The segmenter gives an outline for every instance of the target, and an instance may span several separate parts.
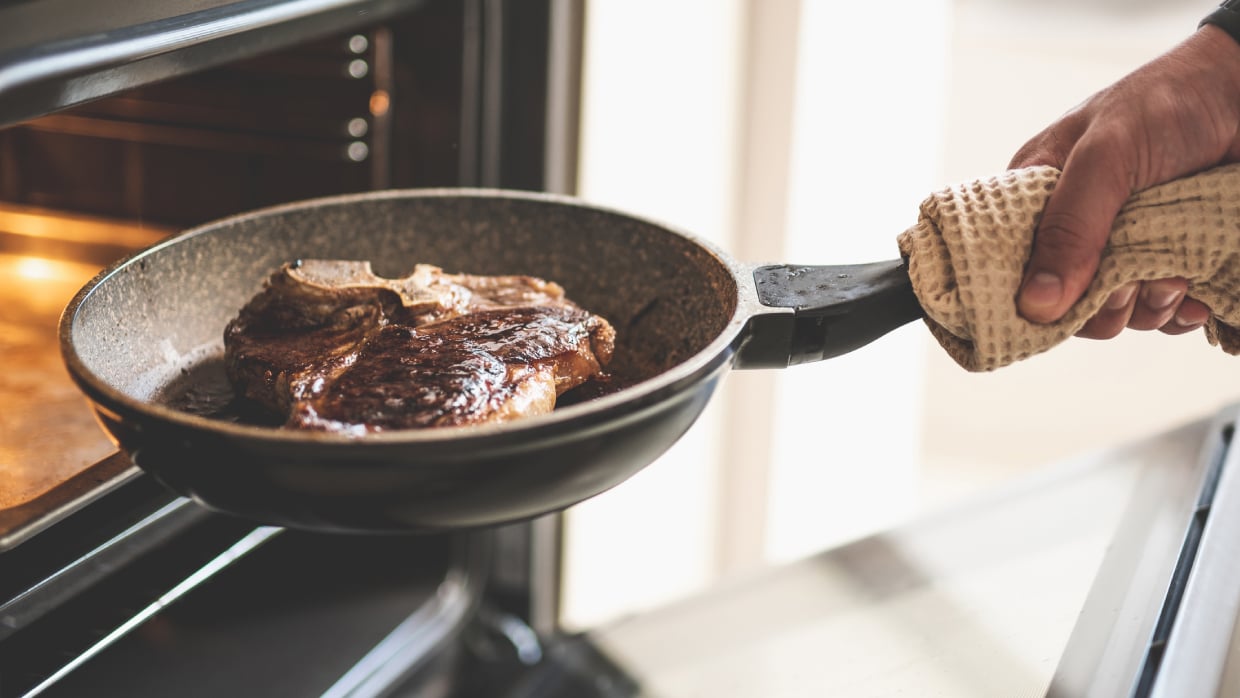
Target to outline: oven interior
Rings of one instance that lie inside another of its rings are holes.
[[[329,194],[384,188],[453,185],[474,177],[455,146],[467,135],[463,84],[465,17],[461,10],[441,3],[378,26],[366,26],[129,90],[0,129],[0,314],[0,356],[11,368],[0,381],[8,417],[0,423],[0,443],[7,453],[0,466],[0,539],[11,545],[34,525],[39,512],[66,505],[60,486],[105,462],[114,448],[101,433],[63,369],[55,347],[58,316],[72,295],[105,265],[195,224],[268,205]],[[100,471],[95,480],[116,480],[121,473]],[[524,184],[538,181],[537,165]]]
[[[11,68],[0,84],[0,255],[0,425],[0,696],[21,695],[550,695],[625,695],[633,688],[605,658],[556,630],[560,522],[554,517],[496,529],[431,536],[334,536],[282,530],[216,514],[164,490],[115,451],[62,367],[55,334],[60,312],[79,287],[108,265],[189,226],[255,208],[323,195],[388,188],[468,185],[563,191],[574,153],[572,129],[549,129],[549,123],[572,123],[581,13],[572,3],[455,1],[307,3],[237,2],[140,3],[116,8],[55,0],[0,5],[0,20],[29,30],[0,40],[0,66]]]

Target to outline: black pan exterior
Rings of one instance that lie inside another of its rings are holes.
[[[601,421],[594,424],[561,424],[536,433],[503,434],[426,444],[395,443],[355,445],[306,441],[274,442],[148,421],[136,416],[103,420],[139,465],[171,489],[215,509],[265,523],[313,530],[350,532],[430,532],[516,521],[568,507],[617,485],[654,460],[685,432],[702,411],[720,375],[716,373],[631,414],[597,413]]]
[[[173,489],[218,510],[286,526],[339,531],[431,531],[515,521],[566,507],[616,485],[658,457],[694,422],[730,361],[745,318],[738,310],[738,266],[694,238],[656,224],[561,197],[475,190],[435,190],[366,194],[305,202],[229,219],[188,232],[119,264],[85,286],[66,310],[61,326],[62,350],[70,373],[94,404],[104,426],[139,465]],[[608,318],[619,332],[613,372],[632,386],[614,394],[506,425],[393,432],[356,438],[226,422],[177,411],[160,402],[161,390],[222,353],[222,329],[277,266],[299,258],[369,259],[379,275],[400,276],[419,263],[437,264],[450,272],[535,275],[557,281],[583,306]]]

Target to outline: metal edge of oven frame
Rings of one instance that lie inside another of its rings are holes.
[[[1240,612],[1240,558],[1236,554],[1240,547],[1240,448],[1230,448],[1222,464],[1212,498],[1201,502],[1196,515],[1200,523],[1194,563],[1183,585],[1180,603],[1161,659],[1159,670],[1151,683],[1148,695],[1158,698],[1173,698],[1179,696],[1236,695],[1240,685],[1237,664],[1235,633],[1237,616]]]
[[[123,453],[117,452],[70,478],[52,490],[30,501],[9,509],[0,509],[0,553],[14,548],[51,525],[137,477],[142,473]]]
[[[1216,695],[1225,677],[1237,669],[1228,659],[1229,646],[1240,605],[1240,560],[1234,555],[1240,544],[1240,448],[1233,448],[1233,435],[1240,410],[1240,404],[1223,409],[1213,420],[1194,463],[1162,463],[1144,468],[1089,592],[1046,695],[1058,698],[1085,696],[1089,698]]]
[[[380,21],[419,6],[425,0],[137,0],[118,7],[113,3],[84,0],[44,0],[0,7],[0,25],[28,28],[0,39],[0,128],[124,90],[291,45],[308,39]]]

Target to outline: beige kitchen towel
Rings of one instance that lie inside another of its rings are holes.
[[[1142,191],[1131,198],[1119,213],[1094,280],[1081,300],[1060,321],[1046,326],[1029,322],[1018,314],[1015,301],[1040,214],[1060,174],[1051,167],[1028,168],[938,191],[921,204],[919,222],[897,238],[900,250],[909,261],[909,273],[933,334],[958,364],[971,371],[990,371],[1047,350],[1073,336],[1103,305],[1112,291],[1131,281],[1184,276],[1189,282],[1189,295],[1207,305],[1213,313],[1204,330],[1208,340],[1232,355],[1240,352],[1240,208],[1240,166],[1224,166]]]

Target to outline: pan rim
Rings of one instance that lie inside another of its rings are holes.
[[[222,436],[281,445],[347,446],[351,449],[422,443],[430,444],[480,442],[528,435],[534,441],[544,432],[553,433],[574,422],[590,423],[603,416],[638,411],[667,391],[678,393],[678,386],[691,385],[712,375],[721,363],[731,363],[741,332],[752,314],[742,300],[743,278],[749,269],[709,241],[662,221],[568,195],[497,188],[467,187],[389,189],[312,198],[265,207],[214,220],[195,226],[117,261],[102,270],[76,293],[63,312],[57,327],[62,358],[72,379],[98,408]],[[508,422],[438,428],[393,430],[356,435],[234,423],[185,412],[157,402],[135,398],[94,373],[78,353],[72,336],[78,313],[102,284],[119,272],[168,247],[218,228],[315,206],[339,206],[356,202],[408,198],[480,198],[522,200],[586,209],[648,225],[677,236],[708,254],[733,282],[733,310],[727,322],[715,338],[687,359],[663,372],[612,394],[556,409],[547,414],[524,417]]]

